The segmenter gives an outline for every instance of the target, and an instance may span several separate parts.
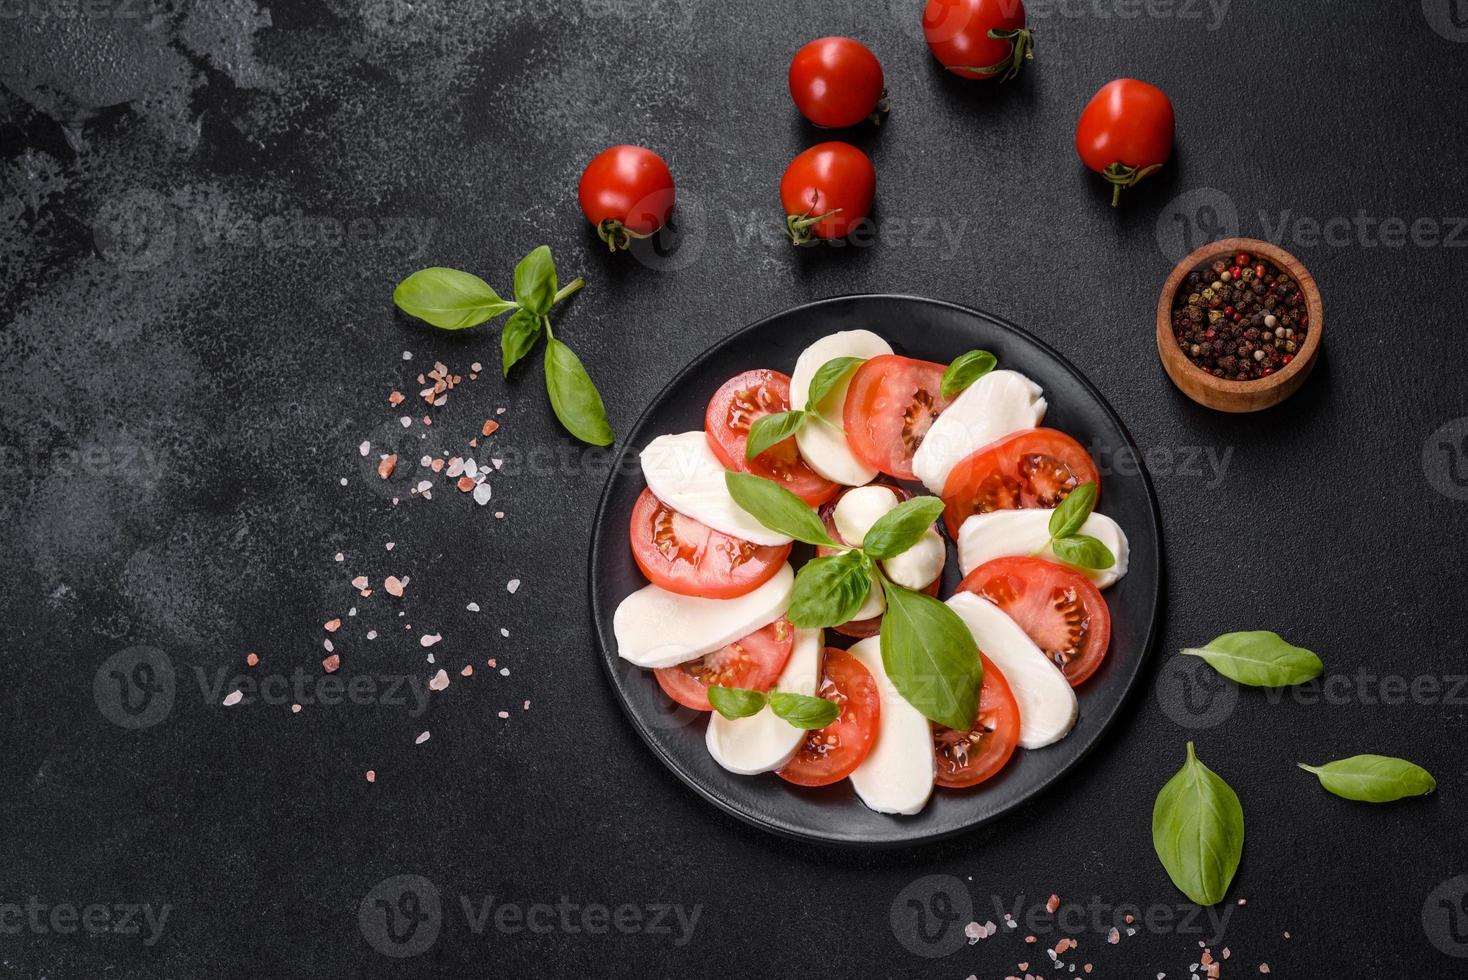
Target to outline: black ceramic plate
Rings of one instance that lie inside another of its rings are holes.
[[[1065,431],[1091,450],[1103,474],[1100,510],[1120,523],[1130,540],[1130,573],[1104,593],[1112,614],[1112,645],[1103,666],[1079,689],[1080,713],[1074,731],[1058,744],[1039,750],[1020,750],[1001,774],[971,791],[938,789],[924,811],[910,818],[879,814],[865,808],[845,781],[823,789],[795,788],[772,774],[750,777],[731,774],[713,762],[703,742],[707,716],[670,703],[651,674],[619,660],[612,628],[613,612],[624,597],[646,584],[629,553],[628,524],[633,503],[645,485],[636,465],[615,467],[597,510],[590,554],[590,597],[603,660],[615,692],[641,737],[677,776],[720,808],[756,826],[799,839],[860,846],[892,846],[942,838],[993,820],[1059,781],[1098,742],[1138,678],[1151,645],[1160,599],[1160,523],[1156,503],[1133,441],[1114,411],[1081,373],[1050,347],[997,317],[955,305],[915,297],[868,295],[829,299],[786,310],[743,329],[703,353],[666,385],[628,435],[625,445],[632,456],[658,435],[702,429],[707,400],[725,380],[750,368],[771,368],[790,373],[800,352],[819,337],[844,329],[867,328],[885,337],[898,353],[944,364],[968,349],[983,348],[996,353],[1001,367],[1018,370],[1042,385],[1049,408],[1044,424]],[[943,595],[950,595],[958,576],[952,545]],[[843,647],[849,643],[830,630],[826,641]]]

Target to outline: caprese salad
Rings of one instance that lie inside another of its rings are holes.
[[[654,674],[668,698],[709,716],[705,739],[710,756],[730,772],[752,776],[769,773],[798,786],[826,786],[846,779],[866,806],[881,813],[914,814],[924,809],[936,786],[966,791],[1003,771],[1017,748],[1036,751],[1067,737],[1079,714],[1076,690],[1100,667],[1110,644],[1110,615],[1102,592],[1127,572],[1128,540],[1116,522],[1094,510],[1101,486],[1096,465],[1075,438],[1042,426],[1047,406],[1041,387],[984,351],[969,351],[947,365],[903,357],[873,331],[858,329],[825,336],[804,350],[788,376],[770,368],[739,373],[711,395],[702,431],[661,435],[639,456],[646,484],[629,517],[632,556],[650,583],[622,600],[613,617],[619,657]],[[948,549],[952,539],[963,578],[953,596],[939,600]],[[846,650],[827,644],[829,631],[856,639]]]

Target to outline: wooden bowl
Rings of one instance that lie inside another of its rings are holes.
[[[1158,301],[1156,324],[1156,341],[1162,363],[1169,377],[1182,392],[1198,403],[1217,410],[1238,413],[1254,412],[1274,406],[1298,390],[1315,365],[1321,346],[1324,325],[1322,300],[1318,286],[1312,275],[1293,255],[1270,243],[1253,239],[1233,238],[1210,243],[1196,250],[1178,264],[1166,281]],[[1172,329],[1172,312],[1176,293],[1190,272],[1219,258],[1235,256],[1239,251],[1267,259],[1297,281],[1306,300],[1309,322],[1304,346],[1286,367],[1267,377],[1252,381],[1224,380],[1193,364],[1180,349]]]

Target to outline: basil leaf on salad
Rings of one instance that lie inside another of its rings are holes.
[[[1201,658],[1221,674],[1241,684],[1258,687],[1283,687],[1303,683],[1318,677],[1323,673],[1323,664],[1316,654],[1306,649],[1292,645],[1272,631],[1246,631],[1222,635],[1202,647],[1182,649],[1181,654]]]
[[[969,731],[977,715],[977,698],[983,670],[973,635],[960,618],[943,603],[927,595],[896,586],[884,577],[881,582],[888,604],[881,624],[880,647],[884,669],[903,698],[930,720],[960,731]]]
[[[804,422],[806,417],[804,412],[797,410],[763,416],[755,420],[750,427],[745,456],[747,460],[753,460],[768,449],[794,435]]]
[[[872,561],[856,549],[838,555],[814,558],[802,567],[796,578],[786,617],[795,627],[807,629],[823,629],[849,622],[865,603],[873,586]]]
[[[1239,865],[1244,842],[1244,815],[1238,796],[1227,783],[1198,760],[1192,743],[1188,742],[1186,760],[1181,770],[1163,786],[1155,801],[1152,826],[1154,849],[1173,883],[1192,901],[1200,905],[1214,905],[1223,899]]]
[[[973,350],[961,355],[952,362],[945,371],[941,379],[940,390],[943,398],[952,398],[963,391],[980,378],[992,371],[997,365],[997,358],[990,352],[983,350]]]
[[[942,514],[945,505],[940,498],[925,496],[911,499],[900,504],[880,518],[867,532],[862,543],[862,550],[873,559],[883,560],[892,558],[914,546],[924,534]]]
[[[813,509],[796,495],[772,481],[754,475],[727,471],[725,475],[726,485],[738,506],[747,512],[768,529],[806,543],[819,546],[842,547],[830,538],[821,519]]]
[[[708,688],[707,693],[709,701],[713,708],[726,718],[732,720],[751,716],[759,712],[766,705],[766,697],[764,693],[748,689],[724,687],[715,685]]]
[[[538,315],[546,315],[554,304],[558,287],[556,271],[549,247],[542,245],[534,249],[521,260],[514,271],[514,294],[520,305]]]
[[[1335,795],[1349,800],[1373,803],[1383,803],[1432,793],[1436,787],[1436,780],[1427,770],[1403,759],[1367,754],[1334,761],[1317,767],[1300,763],[1298,767],[1316,775],[1324,788]]]
[[[548,337],[544,363],[547,388],[554,413],[568,431],[582,441],[592,445],[604,446],[612,443],[614,436],[607,419],[602,399],[578,357],[567,345],[553,337]]]
[[[825,728],[840,716],[841,708],[836,702],[821,698],[785,692],[776,692],[769,695],[768,699],[772,712],[796,728],[807,730],[817,730]]]
[[[1066,563],[1083,569],[1102,570],[1113,567],[1115,563],[1115,557],[1107,546],[1096,538],[1084,535],[1075,535],[1070,537],[1055,539],[1049,544],[1056,556]]]
[[[1062,539],[1078,533],[1092,513],[1098,492],[1097,484],[1092,480],[1074,488],[1052,513],[1048,526],[1051,537],[1055,539]]]
[[[825,398],[855,367],[864,362],[863,358],[847,356],[835,358],[823,364],[816,372],[810,384],[805,410],[810,413],[816,412],[818,406]]]
[[[406,313],[441,329],[458,330],[476,326],[518,307],[517,303],[502,298],[485,281],[474,275],[451,268],[433,267],[415,272],[398,284],[393,293],[394,303]]]
[[[543,322],[541,317],[525,309],[518,309],[506,322],[501,332],[501,339],[503,375],[507,377],[511,368],[531,351],[540,338],[543,327]]]

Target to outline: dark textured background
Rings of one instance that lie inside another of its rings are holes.
[[[1468,846],[1462,827],[1465,647],[1465,399],[1468,11],[1460,0],[1368,4],[1103,0],[1032,8],[1039,58],[1024,80],[1001,89],[941,75],[919,38],[914,0],[860,4],[601,0],[446,4],[397,0],[260,6],[254,0],[82,6],[54,0],[0,3],[0,287],[3,291],[3,743],[0,753],[0,904],[170,906],[162,937],[61,935],[0,914],[0,969],[18,978],[668,974],[1003,977],[1061,935],[1043,922],[949,952],[968,899],[979,922],[1050,895],[1103,910],[1180,902],[1149,846],[1150,803],[1190,738],[1243,798],[1250,837],[1230,898],[1225,976],[1376,977],[1460,975],[1468,952]],[[1168,599],[1155,676],[1068,786],[994,826],[941,846],[877,856],[784,844],[719,814],[664,771],[618,712],[589,643],[584,552],[606,462],[578,452],[551,420],[537,369],[502,383],[492,330],[451,337],[394,314],[390,286],[428,263],[469,267],[505,288],[518,256],[541,242],[591,283],[558,317],[624,428],[671,372],[738,325],[809,298],[856,291],[915,292],[995,310],[1052,343],[1092,377],[1148,452],[1166,524]],[[1270,414],[1230,419],[1193,406],[1169,386],[1153,349],[1153,303],[1185,233],[1225,233],[1281,237],[1321,281],[1327,312],[1326,356],[1301,394]],[[768,236],[782,166],[817,137],[788,104],[783,72],[798,44],[829,32],[862,37],[884,61],[893,98],[890,125],[856,137],[878,166],[880,240],[870,248],[795,252]],[[483,509],[448,489],[392,507],[357,444],[405,437],[384,397],[434,360],[492,368],[437,410],[431,445],[458,450],[495,405],[508,407],[490,452],[512,457]],[[401,619],[380,589],[336,637],[345,676],[430,674],[417,635],[441,630],[437,658],[455,677],[421,719],[393,704],[223,707],[208,686],[260,652],[259,674],[320,676],[322,622],[345,611],[355,573],[411,575]],[[1070,147],[1076,113],[1099,84],[1128,73],[1163,85],[1179,111],[1179,155],[1118,213]],[[641,258],[602,254],[574,204],[576,175],[595,150],[625,140],[662,151],[680,182],[680,246]],[[1322,654],[1336,683],[1320,700],[1198,688],[1170,664],[1177,647],[1252,626],[1278,628]],[[459,905],[494,902],[701,907],[691,935],[473,932]],[[1331,798],[1292,765],[1370,751],[1411,756],[1440,778],[1435,798],[1375,808]],[[1088,915],[1069,959],[1108,977],[1184,977],[1208,931],[1156,925],[1110,946]],[[357,917],[394,874],[422,875],[443,900],[438,940],[412,960],[381,956]],[[109,722],[108,658],[139,645],[174,679],[174,697],[135,731]],[[1381,676],[1443,679],[1444,689],[1381,704]],[[1418,222],[1419,235],[1394,246],[1357,217]],[[910,897],[944,930],[917,932]],[[1309,232],[1336,218],[1330,242]]]

